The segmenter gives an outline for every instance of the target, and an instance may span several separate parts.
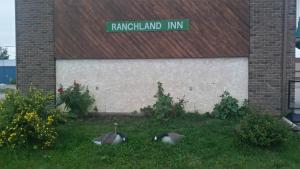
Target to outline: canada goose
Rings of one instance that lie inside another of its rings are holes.
[[[110,133],[107,133],[100,137],[94,139],[93,142],[98,145],[107,144],[120,144],[121,142],[125,142],[127,140],[125,136],[121,133],[117,132],[118,133],[112,132],[108,132]]]
[[[168,144],[175,144],[179,141],[185,136],[174,132],[169,132],[167,133],[163,133],[157,136],[154,136],[153,141],[161,141]]]
[[[115,130],[114,132],[110,132],[105,134],[100,137],[94,139],[93,142],[98,145],[109,144],[119,144],[123,142],[127,141],[127,139],[125,135],[119,132],[117,132],[117,125],[119,124],[115,123]]]

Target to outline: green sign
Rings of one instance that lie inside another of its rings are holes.
[[[106,31],[109,32],[137,32],[156,31],[172,31],[189,30],[189,19],[176,19],[172,20],[162,20],[154,21],[156,20],[150,21],[108,21],[106,24]]]

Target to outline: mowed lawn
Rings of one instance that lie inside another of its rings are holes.
[[[269,149],[263,149],[241,144],[235,136],[234,131],[237,122],[223,121],[196,115],[188,115],[179,119],[175,119],[168,122],[161,123],[157,121],[144,118],[122,118],[98,119],[70,122],[59,127],[60,136],[57,144],[54,149],[45,151],[37,150],[19,150],[11,151],[4,149],[0,150],[0,169],[93,169],[97,168],[120,169],[207,169],[237,169],[241,168],[252,169],[273,169],[277,168],[296,169],[300,169],[300,138],[298,134],[290,134],[288,141],[282,146]],[[129,140],[126,144],[111,146],[110,145],[100,146],[94,145],[90,140],[106,132],[113,131],[113,122],[119,122],[119,131],[128,135]],[[162,143],[156,143],[151,140],[153,135],[165,131],[176,131],[186,136],[183,141],[176,145],[166,145]]]

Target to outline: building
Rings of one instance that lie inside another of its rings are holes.
[[[54,92],[60,83],[67,86],[72,84],[74,80],[89,86],[90,91],[96,97],[96,105],[101,112],[131,112],[145,106],[153,103],[157,80],[162,82],[166,90],[171,93],[174,98],[186,96],[188,111],[197,110],[201,112],[210,111],[224,90],[228,90],[240,100],[248,99],[251,104],[259,105],[266,110],[276,114],[288,111],[288,97],[289,81],[294,79],[295,66],[294,61],[295,56],[296,0],[173,0],[171,4],[169,0],[88,0],[16,0],[16,34],[17,56],[17,85],[20,90],[27,90],[30,84]]]
[[[296,58],[295,73],[295,84],[294,82],[295,90],[295,99],[294,101],[295,105],[293,106],[289,106],[295,109],[296,110],[295,113],[299,115],[298,116],[300,115],[300,58]],[[300,117],[297,118],[300,119]]]
[[[295,65],[295,79],[300,81],[300,58],[296,58],[295,63],[296,67]]]
[[[0,84],[9,84],[13,81],[15,81],[16,77],[16,61],[14,60],[0,60]]]

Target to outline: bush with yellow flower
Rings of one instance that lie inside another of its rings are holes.
[[[18,91],[9,91],[6,95],[5,99],[0,101],[0,147],[4,147],[4,146],[12,148],[19,147],[30,147],[34,148],[45,149],[49,148],[55,144],[58,135],[55,126],[56,126],[58,117],[60,117],[60,112],[54,108],[54,95],[35,88],[30,88],[27,94],[23,94]]]

